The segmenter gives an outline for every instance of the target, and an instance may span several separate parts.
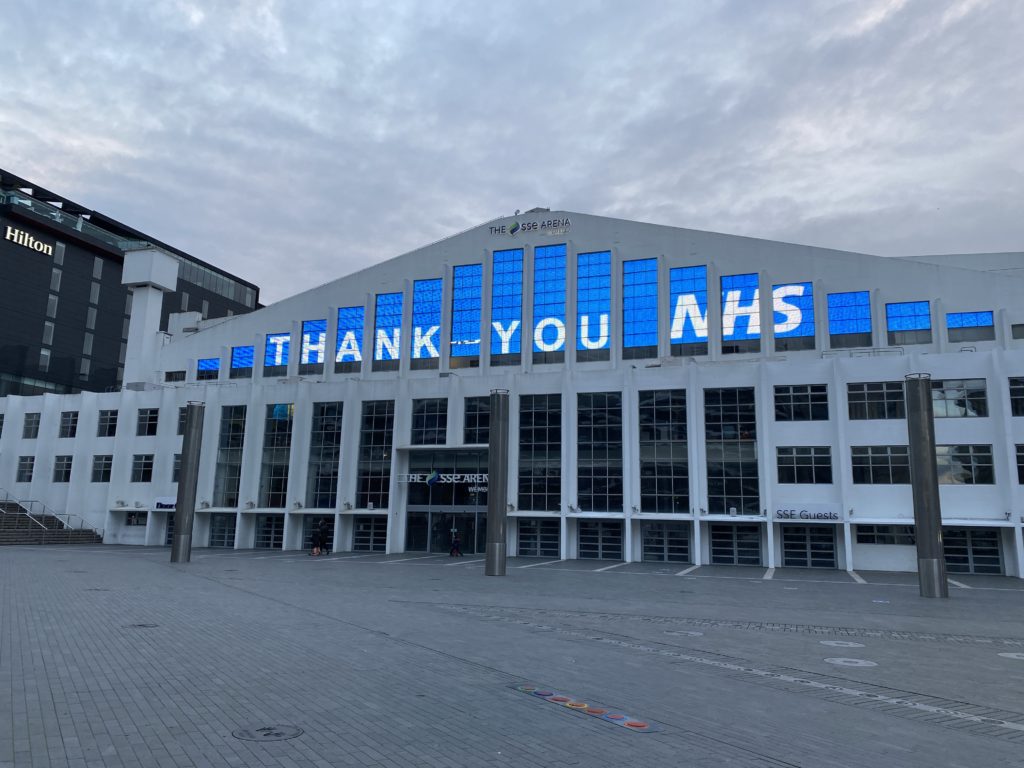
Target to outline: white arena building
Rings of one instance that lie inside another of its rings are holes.
[[[123,391],[0,398],[0,487],[9,499],[29,500],[101,530],[107,544],[167,544],[173,525],[183,406],[192,400],[206,403],[193,546],[301,549],[314,523],[326,517],[336,550],[447,552],[453,528],[467,554],[484,551],[487,496],[488,394],[498,388],[511,393],[508,552],[516,556],[872,570],[915,570],[916,559],[903,385],[906,374],[929,373],[932,379],[944,544],[949,571],[1024,576],[1024,257],[1023,253],[888,258],[536,208],[522,215],[495,220],[246,315],[205,321],[195,312],[172,316],[171,333],[159,331],[161,294],[177,287],[177,262],[157,250],[126,255],[123,281],[134,289]]]

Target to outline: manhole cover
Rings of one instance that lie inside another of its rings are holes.
[[[877,666],[877,663],[870,661],[861,659],[849,658],[842,658],[834,657],[832,658],[825,658],[824,661],[828,663],[841,666],[856,667],[872,667]]]
[[[233,731],[232,735],[240,740],[266,742],[267,741],[276,741],[292,739],[302,734],[303,730],[295,726],[289,725],[272,725],[255,728],[244,728]]]
[[[819,642],[823,645],[833,647],[840,647],[853,648],[864,647],[864,644],[850,641],[834,640],[824,640]]]
[[[129,628],[155,628],[159,626],[158,624],[154,623],[134,623],[136,624],[125,625]]]

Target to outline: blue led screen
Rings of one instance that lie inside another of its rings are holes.
[[[993,327],[994,323],[993,311],[981,311],[979,312],[957,313],[947,313],[946,318],[947,329],[957,328]]]
[[[238,369],[252,368],[254,365],[254,346],[240,346],[232,348],[231,357],[231,368]]]
[[[707,317],[708,311],[707,266],[694,266],[670,269],[670,296],[672,316],[670,331],[671,343],[694,343],[707,341]]]
[[[451,352],[452,357],[478,356],[480,352],[480,328],[482,313],[483,269],[481,264],[454,266],[453,275]]]
[[[539,246],[535,249],[534,266],[534,291],[533,314],[534,329],[533,350],[540,352],[550,352],[563,350],[565,343],[566,260],[566,245]]]
[[[832,294],[828,294],[828,318],[830,335],[857,334],[872,333],[870,297],[869,291],[860,291]]]
[[[623,347],[656,347],[658,343],[658,260],[654,258],[650,259],[627,261],[623,262]]]
[[[778,338],[811,337],[815,336],[815,328],[813,294],[813,286],[809,281],[800,283],[780,284],[773,286],[773,311],[774,335]]]
[[[363,336],[365,313],[364,306],[339,308],[336,353],[335,362],[362,361]]]
[[[611,253],[607,251],[592,253],[580,253],[577,257],[577,349],[606,349],[609,344],[611,301]]]
[[[491,354],[518,354],[521,350],[522,299],[523,293],[523,249],[512,249],[493,252],[493,265],[491,321]]]
[[[208,358],[206,359],[198,359],[197,368],[200,371],[220,371],[220,358]],[[250,365],[244,367],[251,367],[251,363]]]
[[[288,363],[290,343],[290,334],[286,333],[267,334],[266,341],[264,364],[265,367],[286,366]]]
[[[412,317],[413,333],[411,341],[411,355],[412,359],[427,358],[436,358],[440,356],[439,348],[442,302],[442,279],[414,280]]]
[[[929,307],[929,302],[925,301],[918,302],[907,302],[886,304],[887,331],[927,330],[931,329],[931,323]]]
[[[722,339],[735,340],[756,339],[760,337],[760,319],[758,274],[752,273],[739,275],[725,276],[721,277],[722,307]]]
[[[302,338],[300,354],[300,364],[312,364],[323,363],[325,359],[327,319],[318,320],[302,321]]]
[[[400,360],[400,334],[402,318],[403,300],[403,293],[397,293],[377,294],[375,306],[374,360]]]

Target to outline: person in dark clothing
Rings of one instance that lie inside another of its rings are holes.
[[[319,536],[320,550],[319,554],[327,555],[330,554],[331,549],[330,533],[325,519],[321,518],[318,524],[317,529]]]
[[[314,527],[311,532],[310,540],[311,542],[311,549],[310,556],[319,556],[321,549],[321,535],[318,527]]]
[[[455,532],[452,537],[451,547],[449,555],[450,557],[455,556],[463,556],[460,548],[461,542],[459,534]]]

